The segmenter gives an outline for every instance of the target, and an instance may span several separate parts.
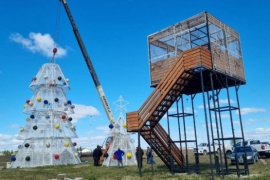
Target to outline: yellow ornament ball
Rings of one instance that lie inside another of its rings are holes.
[[[37,101],[40,102],[41,102],[42,98],[41,97],[37,97]]]
[[[71,80],[67,79],[64,81],[68,82]]]
[[[59,129],[60,125],[59,127],[59,124],[55,124],[54,128],[57,129]]]
[[[26,108],[28,107],[26,103],[23,107]]]
[[[69,142],[65,142],[64,145],[66,147],[70,146],[69,145]]]
[[[133,155],[129,152],[128,151],[126,155],[129,160],[132,156]]]
[[[125,128],[127,128],[127,123],[124,123],[123,126]]]

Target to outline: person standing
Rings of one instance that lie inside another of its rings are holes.
[[[150,154],[151,154],[150,149],[151,148],[147,147],[146,153],[147,161],[148,165],[149,164]]]
[[[122,151],[119,147],[118,150],[114,152],[114,156],[115,155],[118,162],[118,166],[119,168],[121,163],[121,167],[123,167],[122,156],[126,154],[124,153],[126,152]]]
[[[102,155],[102,151],[100,146],[98,145],[97,144],[97,148],[95,148],[93,152],[94,166],[98,166],[99,164],[99,160]]]
[[[138,167],[138,168],[142,168],[143,166],[143,159],[144,151],[139,147],[137,147],[136,150],[135,154],[136,156]]]
[[[153,154],[152,149],[150,146],[149,151],[147,155],[148,160],[147,163],[150,164],[155,164],[155,162],[153,158]]]

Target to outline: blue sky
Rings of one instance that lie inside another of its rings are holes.
[[[147,36],[158,31],[199,13],[203,11],[207,11],[240,33],[247,84],[240,87],[239,93],[245,136],[249,138],[257,138],[264,141],[269,141],[270,131],[270,99],[269,70],[270,62],[268,56],[269,28],[270,30],[269,16],[270,2],[266,0],[257,1],[247,0],[231,0],[221,1],[209,0],[199,1],[169,0],[165,1],[157,0],[122,0],[114,1],[108,0],[102,1],[68,0],[68,3],[85,44],[116,120],[120,112],[113,103],[121,96],[130,103],[126,107],[128,112],[138,110],[143,103],[153,90],[150,85],[147,45]],[[53,43],[56,43],[59,50],[56,61],[61,67],[65,77],[70,79],[71,90],[66,95],[76,106],[74,114],[78,137],[78,146],[93,148],[98,144],[102,144],[109,130],[109,123],[77,43],[63,6],[56,0],[22,1],[15,0],[2,2],[0,9],[0,22],[1,26],[0,41],[0,80],[1,84],[0,93],[0,151],[15,149],[22,141],[15,140],[20,127],[24,126],[27,115],[22,112],[25,101],[31,97],[33,92],[29,88],[31,80],[37,73],[42,64],[49,62],[52,54]],[[205,126],[201,107],[202,101],[198,100],[195,107],[198,119],[198,126],[199,142],[206,141]],[[166,124],[165,120],[161,120],[161,123]],[[136,139],[136,135],[131,136]]]

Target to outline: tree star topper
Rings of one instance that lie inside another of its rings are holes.
[[[119,99],[112,104],[116,105],[116,111],[119,110],[122,112],[123,111],[127,111],[126,107],[129,103],[129,102],[124,100],[124,98],[120,95]]]

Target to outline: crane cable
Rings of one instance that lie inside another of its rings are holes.
[[[53,55],[50,62],[55,62],[55,55],[57,51],[57,45],[56,41],[57,42],[59,37],[60,21],[60,17],[61,3],[60,1],[56,2],[58,3],[57,6],[56,19],[55,24],[54,37],[53,35],[54,42]]]

